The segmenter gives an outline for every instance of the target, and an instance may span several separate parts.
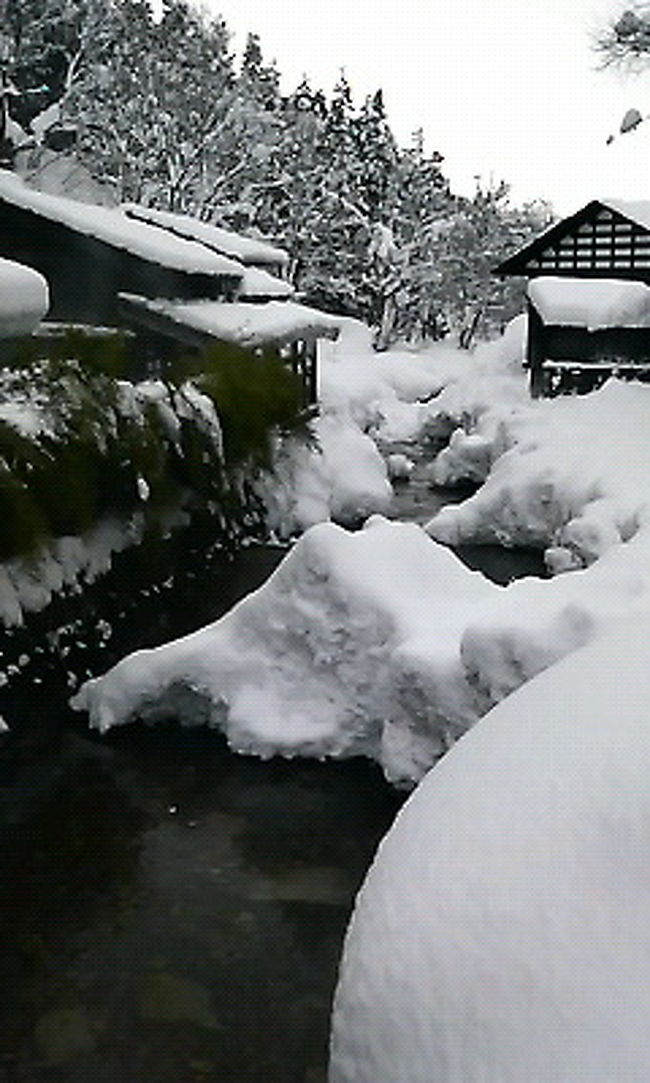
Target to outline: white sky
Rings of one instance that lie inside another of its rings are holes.
[[[358,101],[381,85],[394,131],[404,144],[417,126],[423,127],[429,149],[438,149],[445,157],[444,168],[456,191],[472,192],[475,177],[509,181],[515,202],[541,197],[551,200],[560,213],[571,211],[590,198],[615,195],[627,198],[650,198],[650,183],[643,187],[650,156],[650,123],[608,146],[604,143],[630,105],[650,114],[650,74],[623,76],[617,73],[597,71],[589,40],[611,12],[622,10],[623,0],[232,0],[202,0],[209,11],[222,14],[233,34],[233,48],[242,49],[248,29],[258,33],[267,59],[275,58],[284,77],[284,89],[292,89],[305,73],[329,94],[343,66]]]

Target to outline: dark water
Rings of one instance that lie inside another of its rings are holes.
[[[129,726],[98,739],[65,707],[73,680],[105,669],[130,650],[181,635],[217,617],[267,577],[282,556],[281,550],[256,545],[230,560],[190,532],[163,544],[153,542],[118,558],[113,574],[79,598],[57,602],[29,628],[4,638],[0,662],[12,680],[0,689],[0,710],[13,727],[0,746],[0,1083],[317,1083],[325,1080],[329,1009],[344,932],[356,892],[378,843],[403,800],[368,762],[261,761],[231,755],[218,733]],[[401,494],[402,511],[418,506],[421,522],[450,498],[416,485]],[[496,579],[535,571],[522,556],[497,550]],[[485,549],[473,555],[487,572]]]
[[[74,733],[65,736],[55,763],[36,764],[26,773],[24,798],[6,809],[4,870],[0,914],[4,938],[0,971],[2,983],[0,1078],[12,1081],[179,1083],[186,1081],[309,1083],[324,1080],[329,1004],[349,908],[377,842],[390,823],[400,801],[368,763],[261,762],[229,755],[218,735],[158,728],[150,732],[121,732],[100,744]]]
[[[99,671],[136,646],[154,644],[213,619],[265,579],[283,553],[255,546],[227,562],[221,553],[197,560],[186,551],[184,572],[170,583],[164,560],[176,561],[178,553],[157,554],[167,587],[143,588],[154,557],[146,549],[119,562],[115,574],[75,604],[63,602],[40,630],[11,636],[4,655],[30,659],[1,691],[12,734],[0,740],[0,1083],[187,1083],[191,1081],[309,1083],[325,1079],[328,1018],[343,934],[355,894],[376,846],[402,801],[369,762],[260,761],[231,755],[219,734],[166,727],[124,727],[99,740],[66,710],[66,672]]]

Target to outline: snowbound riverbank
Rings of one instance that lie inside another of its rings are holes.
[[[647,766],[650,749],[648,718],[650,617],[646,613],[548,669],[495,708],[441,760],[411,796],[382,843],[359,896],[347,936],[333,1019],[331,1083],[485,1083],[548,1083],[552,1080],[635,1083],[650,1076],[650,983],[648,979],[650,880],[647,858],[650,793]]]
[[[356,440],[380,444],[394,438],[431,439],[457,425],[457,434],[432,468],[434,478],[485,475],[488,481],[472,500],[442,511],[429,526],[429,533],[457,537],[546,546],[555,568],[592,564],[548,581],[527,579],[500,589],[469,570],[417,527],[372,519],[363,531],[351,534],[329,524],[310,528],[269,582],[217,624],[179,642],[127,658],[105,676],[85,684],[74,705],[89,711],[92,724],[103,729],[139,716],[152,719],[174,715],[222,726],[234,748],[261,754],[348,755],[362,752],[377,759],[394,782],[416,782],[451,743],[497,702],[552,663],[601,634],[628,612],[650,612],[650,539],[644,471],[635,462],[650,463],[650,387],[612,385],[583,399],[530,402],[517,360],[521,346],[521,328],[514,327],[504,341],[469,356],[444,348],[421,354],[371,355],[360,341],[344,341],[323,366],[324,423],[358,426]],[[376,456],[368,455],[368,476],[385,478]],[[620,433],[629,433],[627,455],[620,454]],[[479,523],[483,534],[459,527],[465,521]],[[320,464],[323,456],[312,455],[304,476]]]

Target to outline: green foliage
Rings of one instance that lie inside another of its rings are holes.
[[[241,521],[253,498],[243,479],[270,464],[272,433],[307,432],[302,383],[275,350],[256,356],[236,346],[214,348],[201,355],[179,360],[166,385],[142,386],[116,380],[109,370],[121,369],[124,359],[120,343],[77,335],[46,340],[52,356],[43,357],[44,343],[23,345],[16,353],[22,364],[0,369],[0,404],[6,407],[0,426],[0,560],[35,551],[47,538],[81,534],[107,514],[127,517],[138,509],[156,518],[160,509],[174,504],[189,494],[196,508],[219,507],[224,521]],[[186,382],[189,378],[195,389],[204,395],[203,406]],[[74,346],[85,360],[64,355]],[[205,411],[210,400],[217,412]]]
[[[104,515],[129,515],[137,508],[156,514],[158,509],[178,500],[182,492],[193,491],[203,496],[216,495],[223,484],[222,466],[214,438],[190,418],[178,419],[178,433],[171,437],[166,417],[156,402],[139,399],[134,385],[120,384],[104,373],[88,371],[77,361],[55,357],[0,371],[0,401],[12,408],[16,421],[0,420],[0,558],[33,551],[45,538],[82,533]],[[142,478],[148,487],[147,502],[142,500]],[[171,412],[171,392],[163,406]],[[129,402],[124,400],[125,388],[133,392]],[[31,420],[21,427],[20,415]]]
[[[110,329],[110,334],[87,327],[65,327],[62,333],[26,336],[17,340],[11,340],[3,352],[3,362],[14,369],[28,369],[35,365],[46,353],[51,372],[55,372],[53,366],[63,366],[71,357],[76,360],[83,371],[90,373],[100,373],[115,379],[127,379],[136,361],[133,339],[127,332]]]
[[[290,370],[276,352],[270,350],[253,357],[250,352],[234,346],[226,348],[221,346],[205,353],[200,362],[203,371],[196,381],[198,387],[214,401],[222,427],[226,462],[230,467],[248,462],[256,466],[267,466],[270,460],[271,440],[273,432],[290,433],[306,433],[307,414],[303,407],[303,390],[300,378]]]

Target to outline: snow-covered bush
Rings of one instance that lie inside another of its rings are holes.
[[[81,534],[107,515],[127,516],[144,505],[155,509],[174,503],[188,490],[217,497],[223,481],[221,434],[214,406],[204,395],[198,403],[182,388],[175,392],[161,384],[131,384],[88,369],[75,360],[62,361],[44,359],[0,372],[0,559],[28,553],[50,538]]]

